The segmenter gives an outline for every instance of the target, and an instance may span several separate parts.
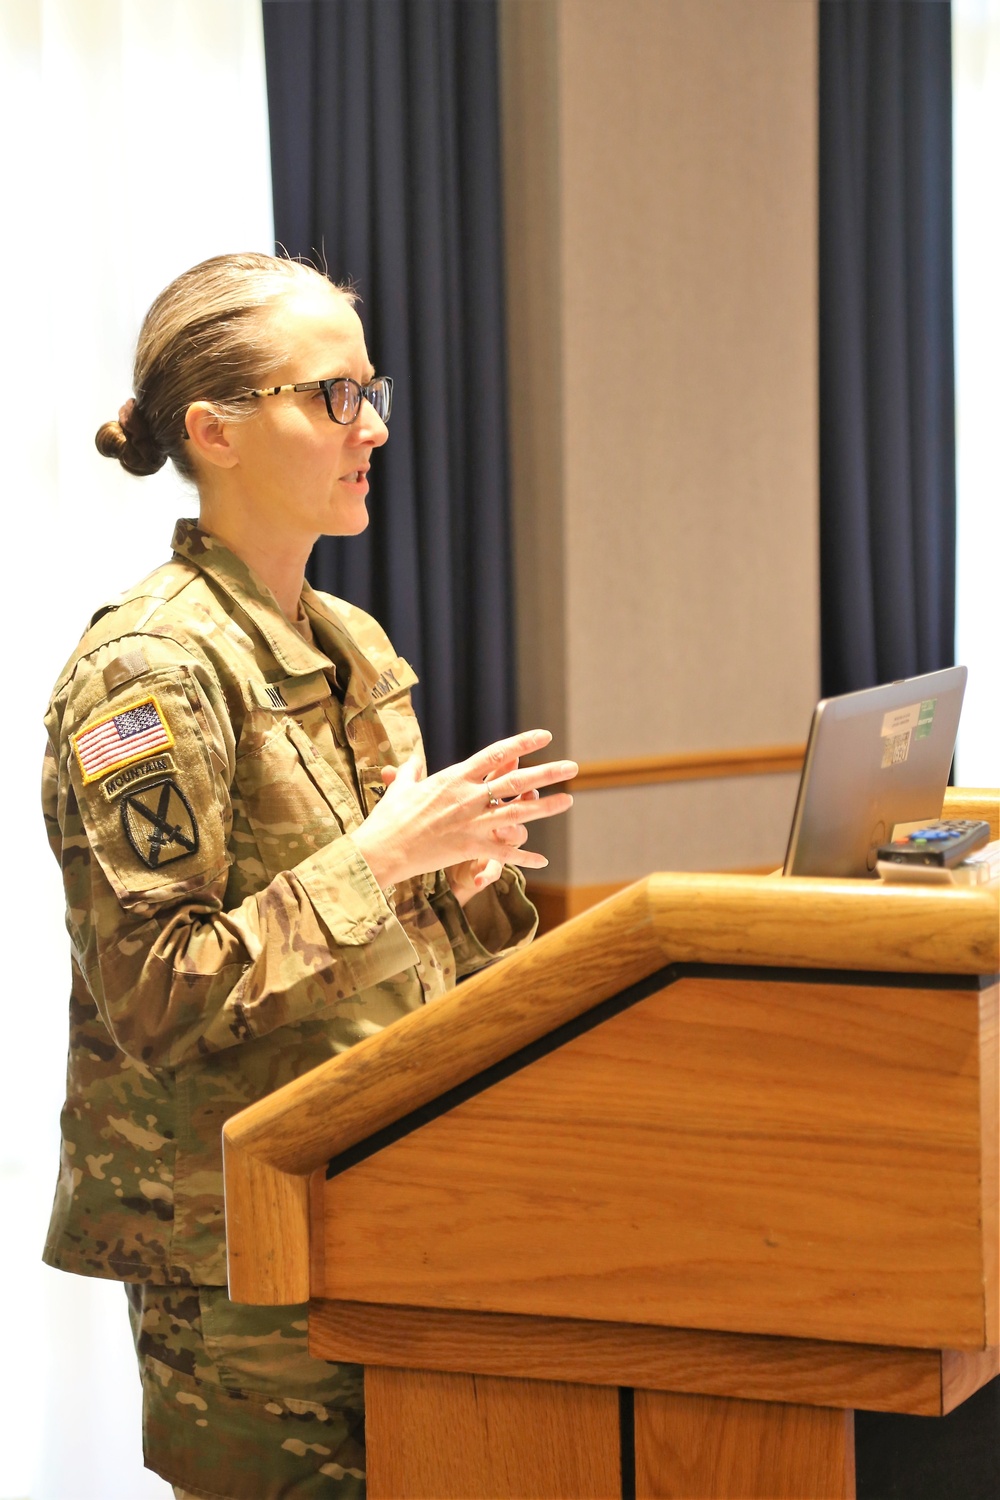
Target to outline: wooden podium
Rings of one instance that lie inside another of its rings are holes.
[[[853,1408],[942,1415],[1000,1370],[997,890],[883,885],[877,882],[654,874],[240,1114],[224,1127],[231,1297],[249,1303],[310,1301],[311,1348],[321,1357],[365,1363],[370,1500],[666,1496],[789,1499],[854,1496]],[[946,811],[997,819],[997,793],[950,793]]]

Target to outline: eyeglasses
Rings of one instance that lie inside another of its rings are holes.
[[[363,400],[368,400],[382,422],[388,422],[391,409],[393,380],[386,376],[379,376],[366,385],[347,377],[340,377],[252,390],[248,394],[258,398],[271,396],[290,391],[297,392],[322,391],[330,419],[342,425],[350,425],[358,418]]]

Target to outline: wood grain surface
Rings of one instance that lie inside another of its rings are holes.
[[[334,1301],[313,1301],[310,1308],[310,1348],[315,1356],[337,1361],[670,1391],[726,1397],[939,1416],[996,1375],[1000,1349],[974,1353],[897,1348],[608,1323]]]
[[[224,1128],[226,1142],[259,1155],[283,1171],[304,1174],[366,1136],[670,962],[715,963],[936,973],[989,974],[1000,970],[1000,927],[996,894],[987,890],[882,885],[876,882],[719,875],[657,874],[640,881],[499,964],[478,974],[433,1005],[413,1013],[233,1117]]]
[[[635,1395],[635,1436],[636,1500],[853,1500],[855,1489],[853,1413],[806,1406],[780,1405],[638,1391]]]
[[[318,1237],[311,1235],[310,1216],[311,1206],[308,1177],[284,1173],[250,1152],[224,1152],[224,1180],[227,1226],[228,1285],[230,1298],[236,1302],[282,1304],[305,1302],[310,1294],[310,1243]]]
[[[983,1386],[1000,1374],[1000,1348],[995,1345],[985,1350],[970,1352],[948,1350],[942,1352],[942,1415],[950,1412]]]
[[[342,1299],[683,1327],[929,1348],[982,1349],[990,1340],[983,1260],[998,1253],[996,1205],[981,1179],[983,1130],[998,1131],[995,1088],[983,1087],[980,1011],[996,1026],[997,991],[685,978],[574,1039],[324,1183],[325,1279],[313,1295]]]
[[[948,788],[945,793],[942,814],[945,818],[975,819],[990,822],[992,840],[1000,837],[1000,788]]]
[[[997,887],[962,890],[944,887],[886,886],[879,881],[723,876],[688,877],[656,873],[647,878],[651,917],[661,941],[674,961],[778,964],[799,968],[841,968],[899,972],[995,974],[1000,968],[1000,904]],[[965,908],[953,899],[967,894],[976,903]],[[949,903],[939,907],[932,898],[938,890]],[[896,892],[906,890],[908,899],[895,904]]]
[[[619,1500],[621,1493],[618,1392],[614,1389],[387,1368],[366,1371],[367,1494],[370,1500],[557,1500]]]
[[[1000,1006],[998,999],[999,986],[994,985],[980,994],[980,1098],[984,1291],[984,1307],[987,1344],[1000,1346],[1000,1246],[996,1227],[1000,1218],[1000,1101]]]
[[[880,886],[877,882],[771,879],[749,876],[659,874],[638,882],[497,965],[475,976],[453,992],[237,1114],[223,1128],[230,1264],[244,1301],[278,1301],[276,1277],[276,1226],[261,1207],[245,1198],[256,1180],[272,1205],[281,1197],[298,1204],[299,1221],[291,1239],[297,1263],[290,1280],[300,1286],[304,1272],[302,1196],[296,1187],[283,1188],[272,1172],[253,1173],[240,1159],[247,1158],[291,1178],[301,1178],[357,1142],[671,962],[860,969],[894,972],[993,973],[1000,969],[1000,924],[996,891]]]

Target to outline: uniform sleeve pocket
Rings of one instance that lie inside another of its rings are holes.
[[[195,710],[197,690],[185,669],[152,672],[125,685],[77,726],[70,737],[70,773],[88,843],[123,906],[151,906],[194,895],[227,871],[226,849],[231,815],[229,796]]]

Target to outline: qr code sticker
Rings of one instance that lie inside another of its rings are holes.
[[[883,737],[883,752],[881,766],[884,769],[907,761],[911,734],[911,730],[897,734]]]

